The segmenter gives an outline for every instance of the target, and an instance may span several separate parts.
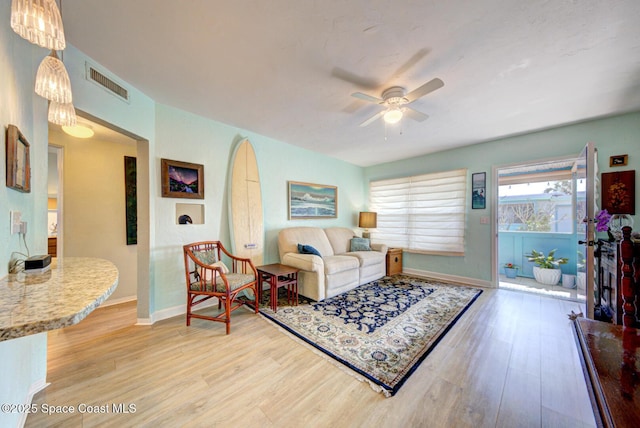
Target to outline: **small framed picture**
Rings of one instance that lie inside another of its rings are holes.
[[[472,209],[486,209],[486,175],[485,171],[480,173],[472,173]]]
[[[628,156],[629,155],[626,154],[622,155],[610,156],[610,167],[622,166],[626,166],[628,163]]]
[[[15,190],[25,193],[30,193],[30,145],[24,136],[15,125],[8,125],[6,136],[6,186]]]
[[[161,159],[161,167],[162,197],[184,198],[197,199],[204,199],[204,178],[203,173],[204,165],[165,159]]]

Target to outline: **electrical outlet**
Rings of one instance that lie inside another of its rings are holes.
[[[27,231],[27,223],[26,221],[22,221],[21,223],[20,221],[19,233],[26,235]]]
[[[20,233],[21,229],[21,212],[19,211],[10,211],[11,233],[12,234]]]

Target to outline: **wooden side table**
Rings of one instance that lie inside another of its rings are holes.
[[[273,311],[277,313],[278,295],[278,289],[281,287],[287,287],[287,300],[290,305],[298,305],[298,289],[297,278],[299,269],[290,266],[279,264],[270,264],[256,267],[258,274],[258,302],[261,301],[264,281],[270,285],[270,306]]]
[[[386,255],[386,275],[389,276],[397,274],[402,273],[402,267],[403,263],[402,258],[403,253],[401,248],[389,248]]]

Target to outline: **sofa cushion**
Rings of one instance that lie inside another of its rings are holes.
[[[380,252],[376,251],[358,251],[356,252],[350,252],[345,254],[345,256],[351,256],[355,258],[359,261],[359,266],[361,267],[373,265],[383,263],[384,265],[386,255]]]
[[[323,258],[324,264],[325,274],[329,275],[334,274],[345,271],[359,268],[359,262],[357,257],[350,256],[344,255],[337,255],[335,256],[328,256]]]
[[[298,247],[298,253],[303,254],[311,254],[316,255],[322,257],[322,256],[319,251],[312,246],[310,245],[298,244],[297,249]]]
[[[331,227],[324,229],[329,242],[333,249],[334,254],[342,254],[346,253],[350,251],[350,239],[356,236],[353,230],[348,228],[342,227]]]
[[[281,261],[286,253],[298,253],[297,246],[300,243],[313,246],[323,257],[335,254],[326,234],[322,228],[314,227],[293,227],[280,230],[278,237],[278,247]]]
[[[371,251],[370,243],[370,239],[366,238],[363,238],[355,237],[350,239],[350,250],[351,252],[358,251]]]

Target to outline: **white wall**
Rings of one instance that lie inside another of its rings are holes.
[[[50,144],[63,147],[63,187],[62,191],[63,221],[63,257],[79,256],[103,258],[112,261],[119,270],[119,284],[109,300],[135,299],[137,294],[137,246],[126,244],[125,192],[124,173],[124,156],[136,157],[136,141],[124,142],[102,141],[95,138],[85,139],[75,138],[59,132],[50,132],[49,139]]]

